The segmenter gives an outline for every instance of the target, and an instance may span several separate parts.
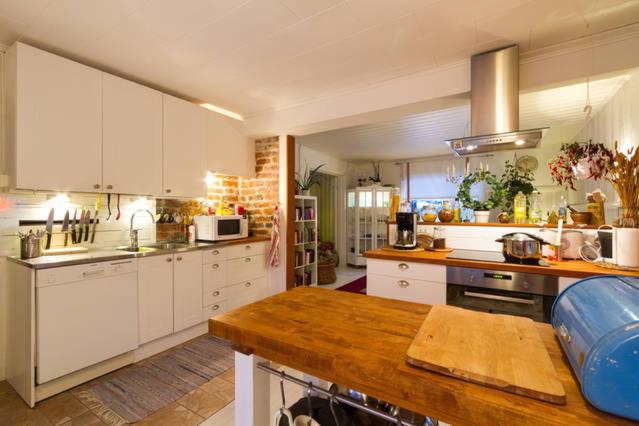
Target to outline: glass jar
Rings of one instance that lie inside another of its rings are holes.
[[[454,218],[454,214],[453,210],[451,210],[449,205],[449,201],[444,201],[443,204],[443,208],[439,211],[438,216],[440,222],[447,223],[451,222]]]
[[[444,227],[438,226],[434,228],[433,239],[433,248],[436,250],[441,250],[446,249],[445,231]]]
[[[422,217],[422,221],[425,222],[432,223],[436,221],[437,217],[437,212],[433,204],[427,204],[424,209],[423,212]]]

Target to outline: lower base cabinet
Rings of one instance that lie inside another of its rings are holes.
[[[193,252],[174,254],[173,276],[174,326],[174,333],[200,323],[201,318],[203,278],[202,273],[202,251],[195,251]]]
[[[408,278],[393,277],[373,274],[367,276],[367,294],[370,295],[406,301],[433,305],[438,304],[446,304],[446,283],[433,282]]]
[[[173,253],[165,256],[154,256],[139,259],[138,264],[139,334],[140,345],[173,333],[174,328],[173,311]]]

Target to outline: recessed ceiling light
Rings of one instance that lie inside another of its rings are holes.
[[[243,121],[243,117],[239,114],[211,104],[207,103],[201,103],[200,106],[210,110],[224,115],[237,120]]]
[[[520,146],[525,144],[526,142],[524,140],[520,139],[515,141],[515,145]]]

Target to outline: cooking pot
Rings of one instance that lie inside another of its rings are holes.
[[[501,238],[495,241],[503,244],[502,253],[507,261],[511,261],[520,262],[525,260],[540,259],[542,258],[542,246],[549,243],[539,237],[526,233],[516,232],[503,235]]]

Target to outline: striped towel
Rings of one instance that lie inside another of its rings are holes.
[[[279,227],[280,223],[279,216],[279,210],[277,206],[276,206],[273,213],[272,222],[272,227],[271,242],[269,252],[269,262],[272,267],[278,267],[280,263],[279,253],[280,231]]]

